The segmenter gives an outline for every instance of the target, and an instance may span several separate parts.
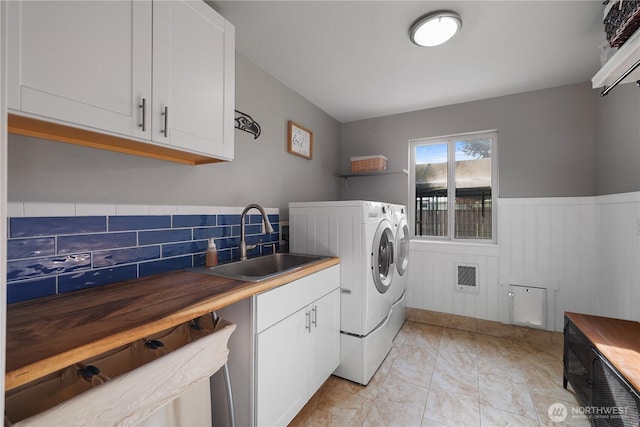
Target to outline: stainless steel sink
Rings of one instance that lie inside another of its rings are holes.
[[[284,253],[277,253],[246,260],[210,267],[195,267],[188,269],[188,271],[250,282],[258,282],[275,277],[281,274],[290,272],[319,262],[329,257]]]

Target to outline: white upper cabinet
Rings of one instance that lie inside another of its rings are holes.
[[[10,45],[8,105],[10,109],[67,122],[126,135],[137,135],[137,122],[142,119],[137,106],[138,100],[151,97],[151,3],[134,1],[77,2],[37,1],[9,1],[9,41]]]
[[[229,23],[202,1],[158,1],[153,4],[153,111],[152,124],[154,141],[206,153],[211,153],[227,159],[233,158],[233,145],[227,145],[225,141],[234,131],[233,103],[234,97],[234,35],[233,26],[229,31]]]
[[[225,160],[233,159],[233,124],[235,72],[235,35],[233,26],[202,1],[158,1],[133,0],[125,1],[9,1],[9,88],[8,101],[11,112],[39,119],[148,143],[153,145]]]

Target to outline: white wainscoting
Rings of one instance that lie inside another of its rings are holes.
[[[500,321],[499,268],[498,259],[500,254],[496,245],[478,245],[458,243],[430,242],[413,240],[410,245],[409,272],[407,290],[407,306],[410,307],[489,320]],[[478,293],[456,291],[455,286],[455,263],[465,263],[476,264],[478,269]]]
[[[547,288],[548,300],[547,329],[561,331],[563,327],[563,311],[573,311],[640,321],[640,193],[590,197],[552,198],[498,199],[498,246],[416,241],[411,242],[407,306],[423,309],[509,323],[508,288],[509,282],[518,281],[523,285]],[[480,292],[476,294],[459,292],[454,289],[454,265],[459,262],[478,263]]]
[[[499,199],[500,276],[519,276],[527,279],[526,285],[545,287],[544,282],[551,281],[557,284],[557,290],[548,290],[547,329],[561,331],[563,327],[563,311],[593,313],[597,285],[596,224],[596,211],[593,197],[567,198]],[[508,322],[508,318],[502,318],[503,322]]]
[[[640,321],[640,193],[636,192],[609,196],[596,197],[597,233],[596,244],[597,248],[599,271],[594,314],[604,316]]]

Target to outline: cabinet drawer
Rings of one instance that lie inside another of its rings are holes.
[[[339,278],[340,274],[339,265],[336,265],[279,287],[255,296],[256,324],[256,331],[258,333],[279,321],[292,314],[340,286]]]

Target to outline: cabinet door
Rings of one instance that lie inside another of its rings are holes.
[[[311,310],[311,339],[309,357],[309,396],[313,395],[339,365],[340,357],[340,289],[335,289],[334,291],[326,295],[315,302],[310,306]]]
[[[134,0],[126,1],[9,1],[9,109],[65,122],[126,135],[142,136],[138,125],[142,120],[140,105],[142,97],[150,101],[151,91],[151,2]]]
[[[309,309],[305,308],[293,314],[258,334],[256,340],[256,368],[255,377],[256,407],[256,425],[261,426],[286,426],[306,403],[308,399],[308,342],[310,334],[307,328],[309,321],[308,317]]]
[[[156,1],[153,7],[153,96],[152,137],[153,141],[225,159],[233,159],[235,43],[234,27],[203,1]]]

